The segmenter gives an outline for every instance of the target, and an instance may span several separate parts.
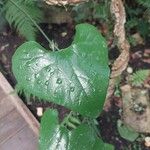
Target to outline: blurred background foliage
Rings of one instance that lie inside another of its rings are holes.
[[[0,0],[0,31],[8,24],[19,32],[23,36],[28,40],[36,40],[37,30],[34,25],[26,15],[26,13],[38,24],[44,23],[51,24],[62,24],[64,23],[75,24],[83,22],[88,22],[93,24],[97,26],[105,36],[108,40],[112,39],[113,27],[113,22],[112,18],[110,11],[110,0],[90,0],[87,2],[79,4],[72,6],[50,6],[46,4],[43,0]],[[128,40],[134,46],[138,44],[143,44],[150,36],[150,0],[123,0],[126,11],[127,18],[126,19],[127,21],[125,26]]]

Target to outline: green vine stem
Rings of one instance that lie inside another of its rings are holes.
[[[26,11],[21,8],[20,7],[19,5],[12,0],[9,1],[14,5],[27,16],[30,20],[41,33],[45,38],[48,42],[49,43],[49,47],[54,51],[56,48],[58,51],[58,47],[54,44],[54,42],[50,40],[46,34],[45,34],[41,28],[36,22],[33,18],[32,20],[32,18]]]

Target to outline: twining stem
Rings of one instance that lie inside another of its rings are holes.
[[[43,31],[41,28],[31,16],[24,10],[16,3],[12,0],[10,0],[11,3],[15,5],[18,9],[24,13],[30,20],[41,33],[45,38],[48,42],[49,43],[49,47],[54,51],[54,49],[57,49],[58,50],[57,46],[55,45],[53,41],[51,41],[48,37]]]

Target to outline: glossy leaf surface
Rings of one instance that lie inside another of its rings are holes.
[[[74,130],[70,131],[64,127],[60,126],[58,123],[58,115],[57,111],[53,110],[47,110],[44,114],[42,118],[41,124],[40,135],[40,142],[39,144],[40,150],[112,150],[114,149],[112,145],[104,143],[103,141],[98,138],[93,129],[89,125],[83,124],[82,124]]]
[[[65,49],[58,51],[52,52],[48,51],[41,46],[37,43],[32,41],[25,43],[18,48],[13,56],[12,65],[13,72],[17,80],[19,88],[27,93],[32,94],[42,99],[50,101],[64,106],[85,116],[93,117],[93,118],[98,116],[102,109],[106,94],[109,78],[108,53],[105,40],[99,32],[94,26],[87,24],[80,24],[76,26],[76,33],[73,42],[71,46]]]

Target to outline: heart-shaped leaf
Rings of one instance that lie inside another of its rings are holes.
[[[32,41],[25,43],[18,48],[15,53],[12,60],[12,66],[13,72],[18,82],[19,88],[27,93],[38,97],[64,106],[85,116],[94,117],[98,116],[102,109],[106,94],[109,78],[108,55],[106,44],[105,40],[99,32],[94,26],[87,24],[81,24],[76,26],[76,34],[73,42],[71,46],[67,48],[60,51],[50,52],[46,50],[41,46],[37,43]]]
[[[112,145],[104,143],[103,141],[99,139],[97,135],[95,133],[92,127],[88,125],[84,124],[82,124],[74,130],[70,131],[64,127],[60,126],[58,123],[58,115],[57,111],[48,109],[44,114],[41,121],[40,136],[40,145],[39,143],[40,150],[112,150],[114,149]]]

